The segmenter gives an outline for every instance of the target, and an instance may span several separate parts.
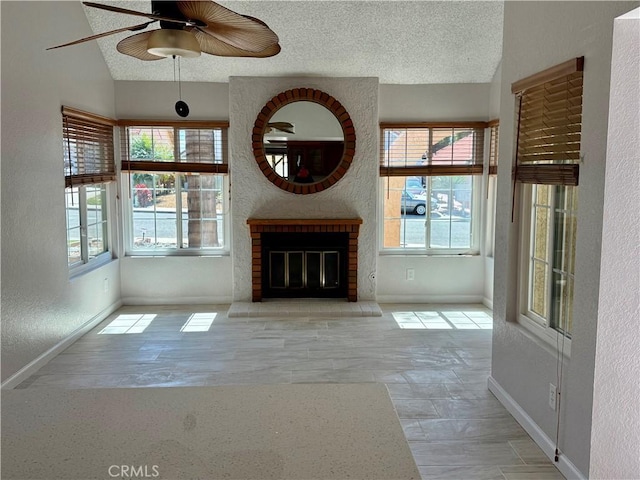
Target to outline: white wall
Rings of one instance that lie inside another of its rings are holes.
[[[230,77],[230,148],[232,155],[230,162],[232,187],[233,285],[233,298],[237,301],[251,300],[251,244],[247,218],[363,218],[359,239],[358,282],[358,298],[364,300],[375,299],[375,281],[368,277],[376,272],[377,250],[377,238],[376,215],[378,175],[378,83],[376,78],[292,78]],[[281,92],[298,87],[319,89],[336,98],[349,113],[356,131],[356,152],[351,166],[342,179],[332,187],[316,194],[298,195],[284,191],[270,183],[258,167],[251,149],[251,137],[253,125],[259,112],[271,98]]]
[[[640,204],[640,165],[638,155],[640,144],[640,52],[638,45],[640,38],[640,8],[631,13],[615,20],[614,32],[605,190],[602,250],[601,261],[597,343],[596,348],[593,414],[591,440],[590,476],[594,479],[624,479],[640,478],[640,409],[637,404],[640,397],[640,360],[637,334],[640,330],[640,213],[637,208]]]
[[[488,121],[489,108],[490,84],[486,83],[477,84],[442,84],[408,85],[380,85],[380,94],[379,113],[381,122],[463,121]]]
[[[483,302],[484,280],[484,258],[480,256],[421,256],[399,255],[380,255],[378,261],[378,288],[377,301],[383,303],[479,303]],[[415,272],[415,279],[411,281],[406,279],[406,268],[412,268]]]
[[[548,406],[549,383],[556,383],[556,366],[555,353],[514,323],[517,315],[517,221],[511,224],[511,163],[507,160],[513,158],[514,123],[514,97],[510,91],[510,83],[574,57],[585,56],[582,140],[581,147],[584,157],[580,170],[574,318],[570,360],[565,367],[560,445],[564,461],[570,461],[586,476],[589,468],[592,396],[600,268],[600,247],[602,228],[608,104],[613,21],[615,17],[632,9],[637,2],[515,2],[505,4],[500,112],[500,159],[498,181],[494,299],[494,322],[492,378],[517,404],[549,439],[555,438],[556,415]]]
[[[486,196],[486,207],[484,219],[484,247],[483,251],[485,258],[484,283],[484,296],[483,301],[487,306],[492,307],[493,303],[494,256],[494,245],[492,245],[494,234],[494,226],[496,210],[496,179],[494,175],[487,183],[489,191]],[[499,119],[500,113],[500,101],[502,70],[502,65],[500,62],[490,85],[489,102],[489,114],[490,120]],[[489,135],[487,140],[491,141]]]
[[[230,255],[215,256],[177,257],[173,256],[141,257],[122,256],[121,264],[122,303],[127,304],[173,304],[196,303],[229,303],[232,297],[231,264]],[[155,82],[115,81],[115,102],[117,118],[165,120],[169,119],[184,120],[175,113],[174,106],[178,98],[178,85],[173,82]],[[187,102],[190,108],[190,114],[186,120],[229,120],[229,84],[192,82],[182,82],[182,99]],[[170,60],[167,60],[167,68],[172,68]]]
[[[484,259],[480,256],[417,256],[387,255],[381,254],[378,261],[378,277],[377,300],[381,302],[482,302],[484,297],[485,271]],[[380,85],[380,122],[486,121],[490,119],[490,84],[453,84],[449,85]],[[411,281],[406,280],[406,269],[409,265],[415,269],[415,280]],[[482,195],[483,209],[486,200]],[[477,226],[482,227],[481,219]]]
[[[501,81],[502,77],[502,61],[498,66],[495,72],[490,85],[489,92],[489,115],[491,120],[499,118],[500,112]]]
[[[120,292],[118,261],[70,281],[67,265],[61,105],[66,105],[108,116],[114,116],[114,85],[96,42],[47,52],[44,48],[92,34],[79,2],[1,2],[2,29],[2,316],[2,377],[3,381],[61,341],[89,320],[117,304]],[[104,293],[104,279],[109,282],[109,291]],[[109,205],[115,210],[115,191]]]
[[[251,97],[245,92],[230,100],[228,84],[182,83],[183,98],[191,107],[190,119],[231,120],[230,138],[232,194],[231,210],[234,219],[232,255],[243,246],[245,240],[239,239],[236,227],[246,231],[246,216],[280,216],[287,211],[294,216],[358,216],[359,211],[366,211],[368,227],[362,227],[367,242],[361,239],[360,254],[369,257],[361,271],[359,282],[361,298],[372,298],[377,293],[378,301],[425,301],[436,298],[440,301],[482,301],[487,269],[473,257],[412,257],[416,264],[416,280],[407,284],[403,264],[399,256],[382,256],[375,268],[378,228],[375,210],[377,186],[361,191],[363,178],[352,167],[346,177],[328,191],[306,197],[287,193],[271,185],[258,170],[250,148],[250,133],[256,115],[269,98],[287,88],[280,79],[261,78],[253,83],[273,85],[272,91],[264,92],[260,102],[250,103]],[[244,284],[244,297],[232,296],[231,267],[227,257],[202,258],[198,261],[185,257],[177,258],[159,257],[140,259],[125,257],[121,259],[122,279],[122,299],[125,304],[162,302],[167,303],[182,303],[188,298],[209,302],[225,302],[250,296],[250,277],[236,278],[235,282]],[[489,120],[490,84],[463,84],[459,85],[379,85],[380,121]],[[115,81],[116,113],[119,118],[163,119],[176,117],[173,106],[177,97],[177,85],[172,82],[137,82]],[[364,144],[376,148],[354,164],[367,162],[367,178],[371,179],[378,162],[377,128],[378,120],[375,99],[365,92],[367,83],[359,84],[360,79],[348,79],[355,87],[347,92],[368,125],[375,124],[377,129],[362,136],[358,130],[357,152],[361,155]],[[143,276],[139,267],[143,264],[153,271],[155,278],[164,278],[162,285],[172,285],[160,294]],[[324,85],[332,79],[314,80],[303,78],[286,83],[292,87],[303,85]],[[265,201],[272,194],[287,206],[284,212],[280,210],[281,203],[269,204]],[[194,292],[192,279],[209,279]],[[254,211],[249,213],[247,209],[254,196],[260,196]],[[265,87],[258,88],[251,85],[252,96],[260,93]],[[368,275],[377,269],[377,286]],[[437,283],[430,274],[435,268],[439,273]],[[233,268],[233,275],[240,275],[243,269]],[[465,272],[465,283],[460,282],[460,272]],[[241,126],[234,125],[239,117],[243,122]],[[170,264],[171,272],[162,267]],[[337,98],[347,106],[339,94]],[[360,202],[368,204],[353,207]],[[237,79],[251,82],[250,78]],[[349,191],[355,183],[355,191]]]
[[[125,257],[121,260],[122,276],[122,302],[126,305],[144,305],[230,303],[232,295],[232,282],[231,259],[229,255],[222,256],[194,256],[182,257],[178,256],[158,257]]]
[[[228,84],[224,83],[182,82],[182,100],[189,104],[190,112],[188,118],[182,118],[177,115],[174,107],[179,98],[178,84],[174,82],[142,81],[115,81],[115,98],[116,114],[119,119],[196,120],[228,120],[229,114]],[[167,69],[173,69],[171,59],[157,61],[165,62]],[[188,68],[186,64],[183,69]]]

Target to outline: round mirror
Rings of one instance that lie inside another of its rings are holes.
[[[293,193],[303,194],[316,193],[332,186],[345,174],[351,163],[355,150],[355,131],[349,115],[341,104],[334,98],[319,90],[302,88],[283,92],[271,99],[260,112],[254,125],[252,141],[254,155],[263,174],[278,187]]]

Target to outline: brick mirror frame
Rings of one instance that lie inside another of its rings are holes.
[[[322,191],[332,186],[344,176],[352,161],[355,153],[356,136],[353,123],[348,113],[338,100],[324,92],[310,88],[295,88],[281,93],[272,98],[262,109],[256,119],[252,133],[252,150],[259,167],[262,172],[269,181],[278,187],[286,191],[297,194],[310,194]],[[303,184],[290,181],[278,175],[271,167],[267,160],[265,151],[263,138],[270,119],[278,110],[287,105],[299,101],[314,102],[327,108],[339,121],[343,131],[344,147],[342,157],[337,166],[329,175],[315,183]]]

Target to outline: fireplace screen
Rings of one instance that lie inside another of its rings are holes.
[[[263,233],[261,250],[262,266],[262,287],[264,296],[273,298],[286,297],[308,298],[313,297],[346,297],[348,284],[347,269],[348,234],[340,232],[321,232],[313,233],[293,232]]]
[[[271,251],[269,259],[269,288],[274,289],[309,289],[313,290],[326,289],[335,289],[340,287],[340,252],[336,251]]]

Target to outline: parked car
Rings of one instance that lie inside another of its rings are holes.
[[[422,182],[421,177],[413,176],[415,177],[407,177],[405,181],[405,189],[409,194],[414,195],[421,194],[425,193],[425,188]]]
[[[424,193],[416,194],[412,194],[405,190],[402,194],[401,203],[402,213],[413,213],[419,215],[425,215],[427,211],[427,198]],[[430,210],[433,210],[437,208],[437,200],[431,197],[430,206]]]

